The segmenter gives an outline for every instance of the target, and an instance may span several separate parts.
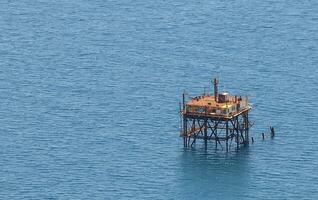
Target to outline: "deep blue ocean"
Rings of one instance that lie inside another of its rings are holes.
[[[135,0],[112,1],[104,0],[33,0],[2,0],[0,4],[0,199],[260,199],[318,199],[318,0],[295,1],[267,0],[260,1],[242,0],[209,0],[189,1],[173,0],[157,1]],[[213,142],[209,143],[206,151],[202,141],[192,148],[184,148],[179,133],[180,124],[178,111],[183,89],[191,96],[200,95],[205,89],[212,92],[211,80],[216,76],[220,79],[220,89],[236,94],[248,95],[253,107],[250,117],[255,123],[250,132],[256,141],[247,148],[226,152],[221,149],[215,150]],[[276,136],[272,141],[267,135],[263,142],[261,132],[267,132],[270,125],[275,127]]]

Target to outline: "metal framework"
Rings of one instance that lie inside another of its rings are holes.
[[[232,113],[226,114],[218,114],[209,112],[212,109],[207,106],[203,107],[202,106],[200,111],[192,111],[186,107],[188,105],[185,101],[185,94],[183,94],[183,105],[180,104],[180,111],[182,123],[181,131],[180,135],[183,139],[184,147],[191,147],[195,144],[198,139],[203,139],[206,146],[208,140],[215,141],[215,148],[221,147],[221,149],[226,149],[227,151],[234,146],[239,149],[241,145],[245,146],[249,144],[249,130],[252,124],[249,120],[249,112],[251,108],[249,105]],[[202,96],[201,99],[206,99],[210,96]],[[216,91],[214,96],[218,95]],[[217,97],[216,102],[218,103]],[[218,83],[215,81],[216,85]],[[236,103],[236,96],[235,101]]]
[[[190,114],[192,113],[182,113],[183,119],[183,126],[181,135],[183,138],[184,143],[184,147],[191,147],[195,144],[197,139],[203,139],[206,145],[208,140],[214,140],[216,149],[219,145],[223,149],[229,150],[234,142],[238,150],[241,144],[246,145],[249,143],[249,127],[251,126],[248,115],[249,109],[248,109],[236,115],[228,118],[221,117],[215,116],[203,115],[199,116]]]

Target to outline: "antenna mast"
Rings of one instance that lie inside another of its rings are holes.
[[[219,79],[218,81],[215,77],[214,79],[214,83],[213,81],[214,87],[214,96],[215,102],[218,102],[218,87]]]

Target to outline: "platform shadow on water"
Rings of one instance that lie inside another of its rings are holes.
[[[238,151],[234,148],[227,152],[225,150],[215,149],[212,144],[208,144],[207,149],[204,144],[198,145],[192,148],[186,148],[182,149],[178,160],[181,169],[180,170],[179,178],[181,179],[180,183],[182,183],[179,188],[180,196],[185,199],[211,198],[216,199],[234,198],[239,196],[242,197],[246,196],[248,180],[249,180],[249,166],[248,162],[250,149],[247,147],[243,147]],[[221,191],[217,193],[214,191]]]

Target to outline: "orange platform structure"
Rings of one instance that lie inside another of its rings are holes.
[[[185,147],[192,146],[195,144],[197,139],[203,139],[206,145],[208,140],[214,140],[216,149],[219,145],[223,149],[229,150],[234,142],[237,149],[239,149],[240,145],[247,145],[249,142],[249,130],[252,124],[249,120],[249,112],[251,109],[247,97],[244,97],[235,95],[231,95],[227,92],[218,93],[218,80],[214,79],[213,83],[214,87],[214,94],[205,94],[191,98],[187,101],[185,98],[185,94],[183,94],[183,102],[180,108],[180,113],[182,117],[181,137],[183,137]]]

